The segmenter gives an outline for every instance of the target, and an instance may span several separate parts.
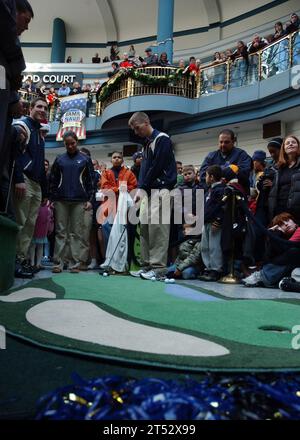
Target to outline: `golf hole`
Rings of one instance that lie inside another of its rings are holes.
[[[291,333],[291,330],[289,328],[275,325],[268,325],[270,326],[265,326],[259,327],[260,330],[277,333]]]

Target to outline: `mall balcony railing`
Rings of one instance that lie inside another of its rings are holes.
[[[88,106],[88,117],[100,116],[109,105],[120,100],[136,96],[159,95],[169,95],[193,99],[201,98],[201,96],[218,93],[222,91],[257,83],[287,70],[296,65],[300,65],[300,30],[278,40],[253,54],[249,54],[248,63],[242,57],[219,63],[215,62],[201,67],[199,75],[191,76],[186,76],[175,67],[165,67],[153,66],[134,69],[134,76],[116,74],[103,85],[99,93],[92,93]],[[49,107],[48,121],[59,120],[60,116],[59,105],[55,104]],[[24,100],[30,101],[38,95],[21,90],[20,94]],[[165,81],[167,76],[169,80]]]
[[[284,37],[269,45],[255,53],[248,55],[248,63],[243,57],[238,57],[233,61],[229,60],[219,63],[214,62],[201,68],[200,89],[200,95],[206,95],[215,93],[233,88],[254,84],[283,72],[296,65],[300,65],[300,30]]]

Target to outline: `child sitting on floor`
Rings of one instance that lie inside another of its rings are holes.
[[[190,239],[184,241],[179,247],[178,255],[173,265],[170,266],[167,270],[167,277],[172,278],[195,279],[199,274],[203,265],[202,263],[200,247],[201,243],[199,236],[192,236],[192,234]],[[189,235],[192,225],[184,224],[183,229],[184,234],[186,237]]]

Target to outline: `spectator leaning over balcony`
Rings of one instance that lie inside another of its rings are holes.
[[[288,69],[289,56],[289,52],[288,47],[289,47],[289,43],[288,39],[284,39],[277,44],[272,46],[271,51],[271,57],[277,69],[277,73],[284,71]],[[275,32],[273,36],[273,41],[279,40],[284,37],[285,33],[283,27],[283,25],[280,21],[275,24]]]
[[[129,120],[129,127],[134,130],[136,135],[146,139],[146,144],[143,151],[143,158],[139,177],[138,188],[134,201],[137,202],[141,201],[140,213],[141,227],[141,245],[143,269],[131,275],[137,276],[144,275],[145,279],[149,279],[158,275],[160,269],[165,269],[167,265],[167,261],[170,229],[170,218],[168,222],[163,218],[162,206],[170,205],[170,195],[169,191],[173,189],[176,183],[176,164],[171,140],[167,134],[160,132],[152,127],[148,115],[142,112],[135,112]],[[154,206],[150,204],[155,200]],[[149,197],[144,197],[146,192]]]
[[[167,53],[166,52],[162,52],[159,58],[158,64],[162,67],[172,66],[171,65],[171,64],[168,59],[167,57]]]
[[[238,167],[237,178],[239,182],[244,188],[245,192],[249,190],[249,178],[252,167],[252,161],[250,156],[242,149],[235,146],[236,137],[233,131],[229,129],[223,129],[219,135],[219,149],[208,154],[204,160],[200,170],[200,181],[204,186],[206,183],[206,171],[209,165],[220,165],[222,169],[226,169],[231,165],[235,165]]]
[[[72,57],[70,56],[68,56],[66,60],[66,63],[72,63]]]
[[[228,62],[229,60],[234,61],[234,55],[232,50],[231,49],[227,49],[225,52],[225,58]]]
[[[119,64],[117,62],[113,62],[112,61],[111,66],[113,70],[108,72],[108,77],[110,78],[114,76],[115,74],[119,72]]]
[[[286,28],[285,33],[286,35],[293,32],[297,31],[300,27],[300,20],[297,14],[296,13],[292,13],[290,17],[290,21],[286,23]]]
[[[224,64],[224,55],[224,53],[222,57],[220,52],[215,52],[213,59],[214,68],[213,83],[214,89],[217,90],[217,89],[222,90],[224,86],[225,82],[226,68],[226,64]]]
[[[123,60],[120,64],[119,67],[122,68],[129,68],[133,67],[133,63],[130,61],[129,60],[128,53],[124,52],[126,53],[123,53]]]
[[[184,59],[180,59],[178,63],[178,69],[185,69],[186,65],[185,66],[185,61]]]
[[[275,30],[273,37],[273,41],[277,41],[276,40],[281,38],[285,35],[283,26],[282,22],[276,22],[274,26],[274,30]]]
[[[97,93],[100,88],[100,82],[99,80],[95,80],[93,84],[92,91],[91,89],[92,93]]]
[[[149,47],[145,49],[146,56],[143,61],[143,66],[150,66],[157,65],[158,63],[158,59],[157,55],[153,54],[152,52],[152,48]]]
[[[63,82],[61,86],[58,90],[58,97],[64,97],[69,96],[69,95],[71,91],[70,87],[68,86],[66,82]]]
[[[234,53],[234,63],[232,67],[231,74],[231,87],[239,87],[245,85],[247,81],[248,66],[249,64],[248,55],[248,51],[246,46],[243,41],[238,41],[236,50]]]
[[[93,58],[92,56],[92,63],[101,63],[101,58],[100,58],[98,53],[97,52]]]
[[[189,64],[186,69],[190,74],[191,76],[195,76],[197,75],[199,71],[199,67],[196,62],[196,58],[192,56],[191,56],[189,60]]]
[[[28,78],[25,82],[24,86],[22,87],[29,93],[34,93],[36,92],[36,88],[31,78]]]
[[[131,45],[129,49],[128,54],[129,58],[135,58],[136,52],[134,46],[135,45]]]
[[[249,55],[254,54],[249,57],[249,79],[250,83],[254,83],[257,82],[258,78],[258,71],[259,59],[257,54],[256,53],[262,49],[267,46],[268,43],[257,34],[255,34],[251,43],[249,46],[248,51]]]
[[[80,85],[79,82],[74,82],[73,85],[73,87],[70,93],[70,95],[74,95],[82,93],[82,90]]]
[[[294,35],[293,40],[293,45],[292,49],[293,55],[293,65],[297,65],[300,64],[300,32],[298,32]],[[299,30],[300,26],[300,20],[297,14],[293,13],[291,16],[290,22],[286,24],[286,29],[285,33],[288,34]]]
[[[57,95],[55,91],[54,87],[51,87],[49,90],[49,91],[46,97],[49,107],[52,107],[55,103],[57,99]]]

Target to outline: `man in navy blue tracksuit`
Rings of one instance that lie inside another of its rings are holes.
[[[152,127],[148,115],[142,112],[138,112],[133,114],[129,121],[129,125],[135,132],[139,136],[146,139],[146,144],[143,151],[143,156],[138,184],[138,191],[135,197],[136,202],[143,198],[140,209],[141,233],[141,253],[143,269],[133,274],[148,279],[156,277],[160,270],[166,267],[167,262],[170,228],[170,221],[164,222],[162,216],[162,206],[169,202],[170,195],[169,193],[174,187],[177,181],[177,172],[175,159],[171,141],[168,135],[157,130]],[[158,203],[153,203],[150,202],[157,199]],[[146,193],[148,197],[143,197]],[[153,221],[155,218],[157,222]]]
[[[23,150],[17,152],[14,177],[14,196],[16,216],[16,220],[20,227],[17,242],[17,257],[21,263],[26,263],[29,247],[33,236],[35,224],[41,202],[46,202],[47,198],[47,182],[44,164],[45,157],[44,146],[44,139],[40,136],[41,122],[45,119],[48,106],[46,101],[42,98],[37,98],[31,102],[30,109],[30,116],[18,120],[14,123],[24,128],[27,134],[26,144]]]
[[[238,166],[238,172],[237,177],[239,181],[244,188],[246,192],[248,192],[250,183],[249,182],[250,173],[252,168],[252,159],[245,151],[235,146],[235,135],[233,131],[228,129],[223,129],[219,135],[219,149],[208,154],[204,160],[200,169],[200,182],[205,185],[206,171],[209,166],[214,165],[219,165],[223,170],[233,164]]]

